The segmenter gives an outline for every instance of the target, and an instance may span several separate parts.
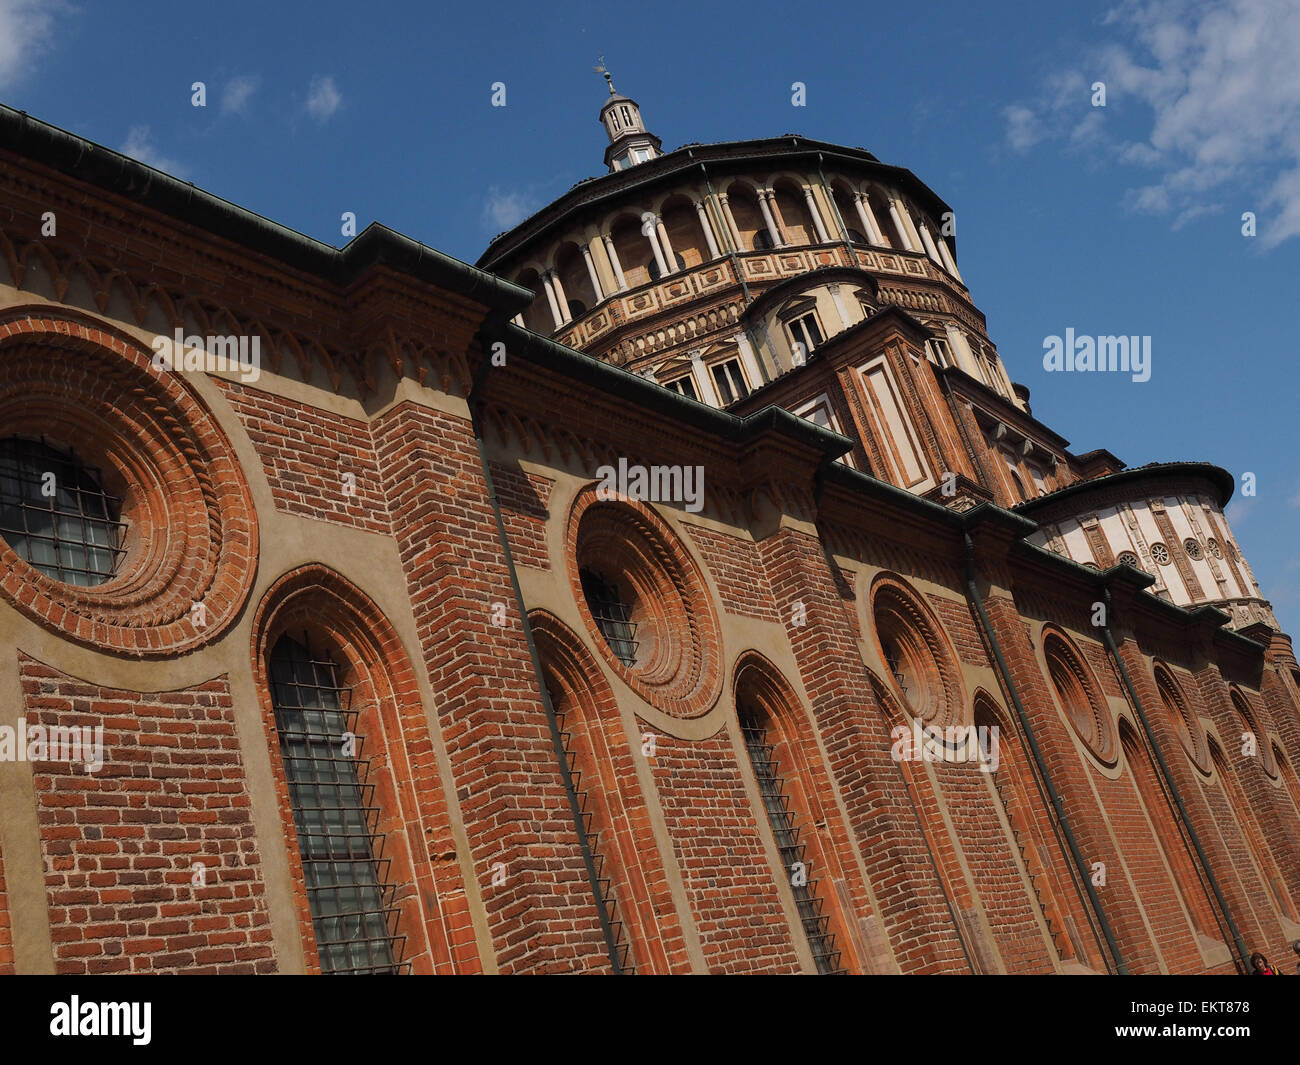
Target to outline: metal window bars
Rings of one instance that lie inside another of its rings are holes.
[[[635,638],[638,625],[631,620],[629,606],[622,598],[618,587],[598,571],[583,567],[580,571],[580,581],[588,607],[610,649],[623,664],[630,668],[635,665],[639,645]]]
[[[389,878],[390,859],[383,857],[385,834],[378,831],[379,809],[374,800],[375,785],[368,781],[370,761],[362,755],[364,738],[356,733],[358,711],[351,709],[351,690],[338,684],[336,663],[327,655],[315,656],[305,635],[301,643],[286,634],[275,644],[270,663],[272,700],[322,972],[333,974],[388,974],[408,972],[411,964],[401,960],[406,937],[397,931],[399,912],[394,900],[396,888]]]
[[[612,877],[606,875],[604,870],[605,858],[599,845],[599,830],[594,827],[594,813],[588,809],[589,792],[580,786],[582,774],[577,765],[578,758],[573,741],[573,733],[564,727],[569,711],[567,701],[548,684],[547,691],[556,721],[574,792],[578,801],[581,827],[594,863],[599,895],[599,904],[604,908],[613,936],[616,973],[622,975],[637,975],[630,943],[626,941],[624,924],[618,916],[617,903]]]
[[[0,535],[18,555],[45,575],[65,583],[85,587],[100,585],[114,578],[123,553],[125,523],[120,520],[121,501],[102,489],[100,472],[84,466],[73,451],[64,452],[46,443],[43,436],[38,440],[15,436],[0,441]]]
[[[887,665],[906,701],[909,689],[905,682],[906,678],[900,667],[898,649],[892,641],[886,641],[883,646]]]
[[[834,934],[829,931],[829,917],[823,913],[824,903],[817,891],[818,881],[808,877],[809,865],[806,859],[806,844],[799,842],[801,830],[796,824],[775,753],[775,746],[767,742],[767,732],[760,717],[752,708],[742,705],[739,714],[741,730],[769,822],[785,869],[791,874],[790,882],[800,920],[819,975],[844,975],[847,971],[840,967],[841,952],[836,948]]]

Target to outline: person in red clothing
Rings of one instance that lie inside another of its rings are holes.
[[[1255,953],[1251,955],[1251,963],[1253,968],[1252,975],[1280,975],[1275,969],[1269,965],[1266,957],[1261,953]]]

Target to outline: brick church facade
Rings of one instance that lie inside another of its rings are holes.
[[[26,115],[0,107],[0,875],[0,972],[111,973],[1234,973],[1254,950],[1281,959],[1300,936],[1300,668],[1223,516],[1234,482],[1222,468],[1195,461],[1129,467],[1104,449],[1079,454],[1031,413],[1028,390],[1010,379],[958,269],[949,207],[911,173],[860,150],[792,137],[664,150],[613,84],[601,113],[608,168],[495,240],[474,268],[376,224],[338,251]]]

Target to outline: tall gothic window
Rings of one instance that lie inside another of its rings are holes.
[[[374,802],[374,785],[366,783],[369,761],[361,757],[362,738],[356,734],[357,712],[350,708],[350,690],[339,685],[338,667],[328,655],[319,655],[286,634],[277,641],[270,658],[271,695],[322,973],[397,973],[401,938],[395,934],[397,913],[391,885],[386,883],[388,860],[381,858],[382,838],[377,831],[378,809]]]
[[[809,879],[805,844],[800,842],[801,827],[795,824],[795,817],[776,756],[776,746],[769,741],[765,715],[755,707],[742,702],[739,706],[739,722],[760,795],[784,868],[788,872],[797,910],[819,974],[839,974],[841,952],[836,948],[834,935],[829,928],[829,916],[823,913],[824,903],[817,893],[817,881]]]

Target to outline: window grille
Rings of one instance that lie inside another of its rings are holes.
[[[635,666],[638,647],[636,639],[637,623],[632,621],[630,608],[623,599],[617,586],[595,570],[584,568],[580,571],[580,579],[585,599],[594,620],[614,655],[629,668]]]
[[[836,948],[834,935],[829,930],[829,917],[822,913],[824,902],[817,894],[817,881],[809,878],[806,845],[799,842],[801,829],[795,825],[790,803],[775,755],[775,746],[767,742],[767,731],[760,716],[747,706],[741,705],[739,713],[741,730],[766,814],[780,854],[783,867],[790,875],[790,881],[801,923],[813,955],[818,974],[843,974],[840,964],[841,952]]]
[[[357,711],[350,709],[351,691],[338,683],[338,667],[328,656],[316,657],[307,645],[284,635],[274,647],[270,663],[272,700],[322,972],[334,974],[389,974],[408,971],[409,963],[400,962],[405,937],[397,933],[398,911],[394,903],[395,887],[388,881],[389,859],[382,856],[385,837],[377,829],[379,814],[369,777],[369,760],[361,756],[363,738],[356,734]]]
[[[906,701],[907,700],[909,689],[905,682],[906,678],[901,668],[899,654],[896,646],[892,641],[885,643],[883,648],[887,665]]]
[[[73,452],[63,452],[39,440],[11,437],[0,442],[0,535],[18,555],[45,575],[62,582],[85,587],[100,585],[114,578],[122,556],[125,524],[121,520],[121,501],[104,490],[98,472],[85,467]]]

